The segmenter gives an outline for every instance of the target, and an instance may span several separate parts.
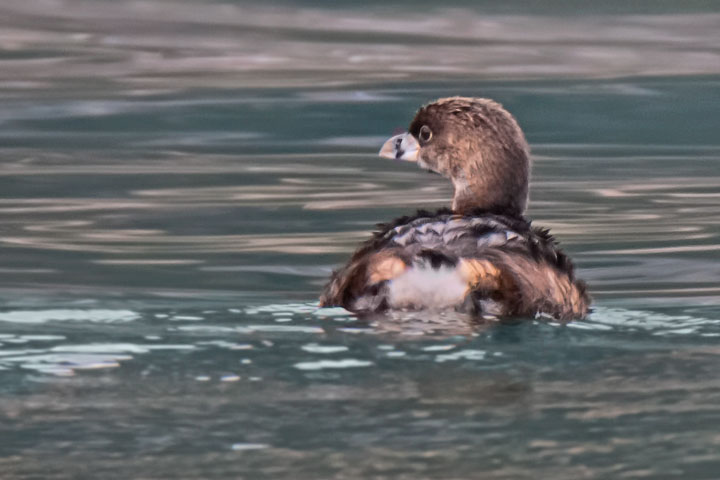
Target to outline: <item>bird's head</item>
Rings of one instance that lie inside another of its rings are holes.
[[[420,108],[411,123],[408,132],[393,136],[385,142],[378,155],[385,158],[414,162],[420,167],[436,172],[451,180],[455,188],[452,209],[461,213],[480,208],[521,216],[527,206],[530,163],[529,148],[522,131],[513,116],[499,104],[489,99],[460,97],[442,98]]]

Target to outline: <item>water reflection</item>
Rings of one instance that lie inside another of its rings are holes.
[[[148,0],[117,3],[80,1],[31,3],[12,0],[3,3],[3,18],[8,27],[0,40],[8,54],[3,57],[3,80],[17,92],[84,80],[88,93],[115,85],[139,96],[151,90],[169,92],[188,87],[268,86],[324,86],[357,83],[423,78],[492,77],[498,78],[581,77],[678,74],[717,74],[720,63],[716,49],[720,18],[716,12],[668,17],[662,15],[568,16],[490,15],[465,8],[437,9],[432,3],[400,15],[369,9],[272,8],[246,4],[173,2],[171,9],[163,0]],[[44,16],[55,19],[52,24],[25,21]]]
[[[384,461],[380,450],[394,449],[396,468],[418,467],[433,472],[431,465],[419,460],[432,451],[434,460],[464,468],[489,468],[502,445],[514,444],[517,431],[533,431],[517,450],[503,449],[515,463],[515,473],[530,472],[539,461],[547,469],[562,461],[596,458],[595,470],[604,471],[604,461],[638,465],[663,461],[636,449],[702,447],[713,427],[696,423],[681,429],[668,418],[687,421],[700,410],[711,416],[717,412],[716,386],[710,380],[718,362],[717,347],[696,343],[698,328],[719,336],[718,321],[684,314],[598,308],[589,320],[562,325],[542,322],[496,323],[463,336],[454,331],[398,334],[380,324],[370,325],[340,309],[317,309],[314,303],[270,303],[241,309],[163,310],[133,320],[133,329],[113,332],[122,342],[75,341],[80,332],[64,317],[83,317],[80,311],[62,316],[36,312],[46,323],[47,336],[5,335],[0,338],[0,373],[9,378],[20,371],[55,377],[50,384],[41,377],[26,377],[44,387],[0,403],[0,409],[16,431],[39,428],[58,436],[69,420],[82,435],[74,441],[95,455],[95,465],[113,465],[103,451],[129,449],[123,436],[130,434],[154,460],[186,444],[196,451],[213,452],[213,463],[225,452],[263,451],[274,468],[315,470],[321,456],[333,455],[344,467],[358,451],[378,462]],[[30,446],[19,437],[6,446],[18,455],[55,452],[61,446],[47,434]],[[227,465],[236,473],[262,470],[263,466],[229,457]],[[673,334],[674,364],[666,363],[662,331]],[[210,467],[203,454],[189,452],[194,469]],[[158,408],[163,412],[163,432],[147,422]],[[595,428],[597,437],[578,440],[577,430]],[[14,460],[4,465],[18,472],[35,472]],[[648,422],[661,432],[649,438],[643,424]],[[213,435],[198,435],[197,424],[210,429]],[[154,463],[155,467],[172,472],[177,466]],[[370,336],[353,333],[351,328],[370,330]],[[144,468],[143,463],[131,462],[125,468]],[[97,328],[91,336],[109,338]],[[322,410],[322,424],[304,418],[316,418]],[[105,328],[120,328],[124,323],[108,323]],[[8,323],[22,329],[26,323]],[[683,367],[681,379],[674,370]]]
[[[63,162],[6,163],[6,177],[31,186],[38,178],[53,184],[78,183],[89,174],[102,181],[99,187],[84,184],[69,196],[24,198],[21,192],[0,202],[0,212],[5,218],[0,242],[19,251],[45,253],[44,267],[39,270],[21,262],[3,266],[32,278],[65,272],[72,267],[51,252],[74,252],[96,271],[114,275],[119,267],[174,268],[193,273],[195,283],[212,285],[222,277],[230,290],[233,272],[249,279],[267,275],[300,278],[305,290],[317,292],[319,279],[329,272],[328,258],[337,263],[368,235],[374,224],[411,211],[415,207],[439,207],[447,204],[451,189],[445,180],[365,155],[260,155],[256,156],[174,155],[171,168],[168,159],[102,164]],[[531,208],[536,224],[549,227],[577,259],[596,296],[637,294],[717,296],[720,271],[710,263],[693,257],[717,252],[719,217],[714,207],[716,174],[709,149],[686,148],[684,155],[659,153],[658,147],[633,146],[633,156],[611,150],[582,147],[537,145]],[[642,176],[620,177],[617,173],[630,164],[643,171]],[[186,274],[167,278],[165,285],[180,287]],[[671,176],[681,169],[696,171],[698,176]],[[158,174],[169,167],[176,177]],[[106,181],[112,190],[106,199]],[[602,164],[589,175],[583,172]],[[136,188],[139,181],[149,187]],[[75,275],[78,283],[86,275]]]

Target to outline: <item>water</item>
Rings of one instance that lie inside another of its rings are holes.
[[[720,467],[720,349],[720,210],[720,113],[720,14],[705,2],[586,3],[587,10],[567,11],[567,4],[460,2],[451,7],[335,4],[331,7],[147,0],[111,2],[5,0],[0,8],[0,466],[1,479],[158,478],[413,478],[716,478]],[[444,179],[376,158],[378,146],[424,102],[453,93],[497,98],[517,116],[535,152],[530,217],[553,230],[591,287],[596,302],[590,319],[565,325],[528,321],[473,326],[460,316],[409,315],[361,320],[339,309],[317,310],[315,300],[327,276],[378,223],[421,207],[447,206],[451,192]]]

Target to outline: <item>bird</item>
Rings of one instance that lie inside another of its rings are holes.
[[[516,119],[500,104],[490,99],[458,96],[439,99],[420,107],[406,132],[392,136],[381,146],[379,157],[413,163],[419,167],[441,175],[452,182],[454,191],[451,207],[432,212],[425,210],[378,225],[378,230],[354,252],[347,264],[333,272],[320,297],[320,307],[338,306],[357,313],[379,313],[391,311],[454,310],[482,319],[523,318],[548,318],[564,321],[584,318],[590,311],[591,300],[586,283],[576,278],[573,263],[560,249],[548,229],[535,227],[524,215],[527,206],[531,165],[530,148]]]

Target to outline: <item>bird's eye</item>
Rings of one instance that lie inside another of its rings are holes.
[[[426,125],[423,125],[420,130],[419,133],[418,138],[423,142],[428,142],[432,137],[432,132],[430,128]]]

